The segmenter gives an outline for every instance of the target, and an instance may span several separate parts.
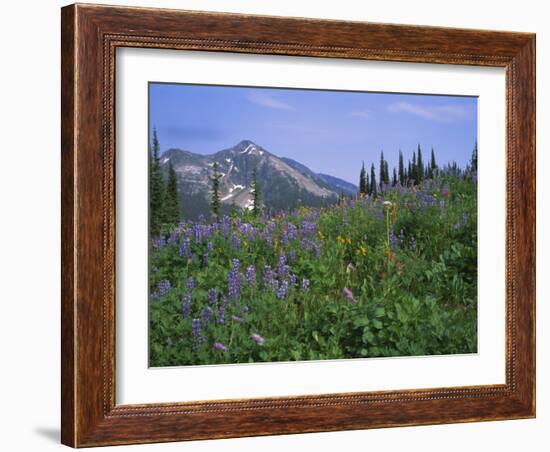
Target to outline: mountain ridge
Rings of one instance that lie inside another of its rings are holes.
[[[252,180],[252,170],[256,164],[263,208],[279,210],[305,206],[317,207],[332,204],[336,201],[342,192],[349,194],[356,192],[353,184],[330,175],[319,175],[301,163],[291,159],[277,156],[256,143],[245,139],[233,146],[210,154],[197,154],[187,150],[171,148],[162,153],[160,157],[161,168],[166,172],[170,161],[177,175],[181,209],[183,218],[193,219],[209,213],[211,197],[210,188],[214,164],[217,163],[220,176],[220,199],[223,211],[227,212],[234,208],[251,209],[253,205]]]

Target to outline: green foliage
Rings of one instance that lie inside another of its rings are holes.
[[[410,188],[384,191],[377,198],[341,199],[338,205],[316,209],[301,208],[272,217],[244,211],[220,219],[212,225],[188,222],[181,225],[152,246],[150,289],[150,365],[155,366],[283,361],[473,353],[477,350],[477,187],[470,173],[458,177],[442,176]],[[282,277],[276,278],[277,285],[265,279],[264,266],[296,277],[284,297],[279,297]],[[232,279],[239,281],[238,297],[231,297],[228,290]],[[287,269],[277,269],[282,255],[286,258]],[[248,269],[253,265],[256,271],[255,277],[248,280]],[[201,325],[200,335],[193,336],[193,326]],[[376,187],[373,164],[370,181]],[[170,289],[161,291],[161,286],[168,281]],[[215,343],[222,343],[226,350],[215,348]],[[185,306],[186,295],[192,301]],[[305,279],[310,284],[304,289]]]
[[[180,219],[180,213],[179,198],[177,180],[177,175],[170,160],[168,168],[168,178],[166,186],[165,197],[163,205],[164,211],[164,220],[166,224],[173,227],[179,223]]]
[[[362,195],[367,194],[367,187],[366,174],[364,162],[363,160],[362,166],[360,171],[359,184],[359,193]]]
[[[159,157],[160,151],[160,147],[156,129],[153,130],[153,140],[150,153],[149,154],[149,167],[150,171],[149,178],[149,200],[150,230],[153,235],[158,235],[165,220],[165,212],[163,208],[164,196],[164,181]]]
[[[219,182],[221,175],[218,170],[218,163],[214,161],[213,170],[213,175],[210,179],[212,184],[212,194],[211,205],[212,215],[217,218],[220,216],[220,205],[219,186]]]

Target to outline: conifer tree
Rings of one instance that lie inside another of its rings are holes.
[[[366,181],[365,186],[367,189],[366,193],[369,195],[371,194],[370,187],[370,178],[367,172],[367,183]]]
[[[415,186],[418,182],[417,165],[416,153],[414,152],[413,151],[413,156],[411,170],[411,179],[413,179],[413,184],[415,184]]]
[[[399,177],[399,182],[403,185],[405,185],[405,171],[404,167],[403,154],[401,150],[399,152],[398,175]]]
[[[253,212],[254,216],[258,217],[261,211],[261,193],[260,186],[258,182],[257,169],[257,162],[255,158],[252,174],[252,183],[253,205]]]
[[[393,169],[393,173],[392,186],[394,186],[394,188],[397,184],[397,172],[395,166]]]
[[[409,181],[412,177],[412,165],[410,160],[408,160],[408,166],[406,180]]]
[[[424,177],[424,166],[423,162],[421,148],[419,143],[418,145],[417,166],[417,176],[418,182],[422,181]]]
[[[432,175],[435,174],[435,170],[437,169],[437,165],[435,157],[434,149],[432,147],[431,152],[431,160],[430,167],[432,171]]]
[[[164,209],[164,222],[170,225],[177,225],[180,220],[180,215],[179,198],[177,182],[177,176],[171,161],[169,161],[168,174],[168,179],[166,187],[165,198],[163,207]]]
[[[359,184],[359,195],[363,195],[367,193],[366,176],[365,166],[364,165],[364,160],[360,171]]]
[[[478,145],[476,140],[475,145],[472,154],[471,160],[471,164],[472,170],[477,171],[478,167]]]
[[[160,147],[156,127],[153,132],[153,137],[150,155],[149,156],[150,165],[149,184],[149,199],[150,231],[151,235],[155,236],[159,234],[161,230],[161,226],[165,223],[163,206],[164,196],[164,183],[162,171],[160,164]]]
[[[212,215],[219,219],[220,216],[220,210],[221,204],[220,206],[219,189],[219,181],[221,177],[220,173],[218,171],[218,163],[214,161],[213,170],[213,175],[210,179],[212,184],[212,194],[211,205]]]
[[[385,180],[385,184],[389,185],[390,183],[390,181],[389,168],[388,163],[386,159],[384,162],[384,170]]]
[[[374,164],[371,164],[371,168],[370,185],[370,193],[372,196],[376,196],[377,194],[377,185],[376,181],[375,168]]]
[[[382,151],[380,156],[379,175],[379,183],[381,188],[383,187],[385,180],[385,172],[384,155]]]

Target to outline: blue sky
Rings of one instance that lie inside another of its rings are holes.
[[[406,162],[420,143],[425,161],[433,147],[439,164],[455,161],[463,167],[469,159],[477,137],[477,97],[467,97],[287,89],[150,83],[150,129],[156,126],[162,152],[171,148],[183,149],[202,154],[210,154],[233,146],[243,139],[249,139],[278,156],[292,158],[306,165],[312,170],[329,174],[357,183],[359,169],[362,161],[370,167],[371,161],[377,165],[382,150],[391,167],[397,164],[399,148],[404,152]]]

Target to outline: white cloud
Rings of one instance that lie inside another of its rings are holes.
[[[364,119],[370,119],[372,115],[371,116],[371,112],[367,110],[362,110],[364,111],[356,111],[351,113],[351,116]]]
[[[456,105],[424,106],[407,102],[399,102],[388,105],[387,110],[392,113],[408,113],[425,119],[443,122],[452,122],[456,120],[463,120],[471,118],[471,112],[462,106]]]
[[[294,110],[294,107],[287,103],[283,101],[279,100],[264,92],[254,90],[247,93],[247,99],[251,102],[258,105],[274,109],[289,110]]]

